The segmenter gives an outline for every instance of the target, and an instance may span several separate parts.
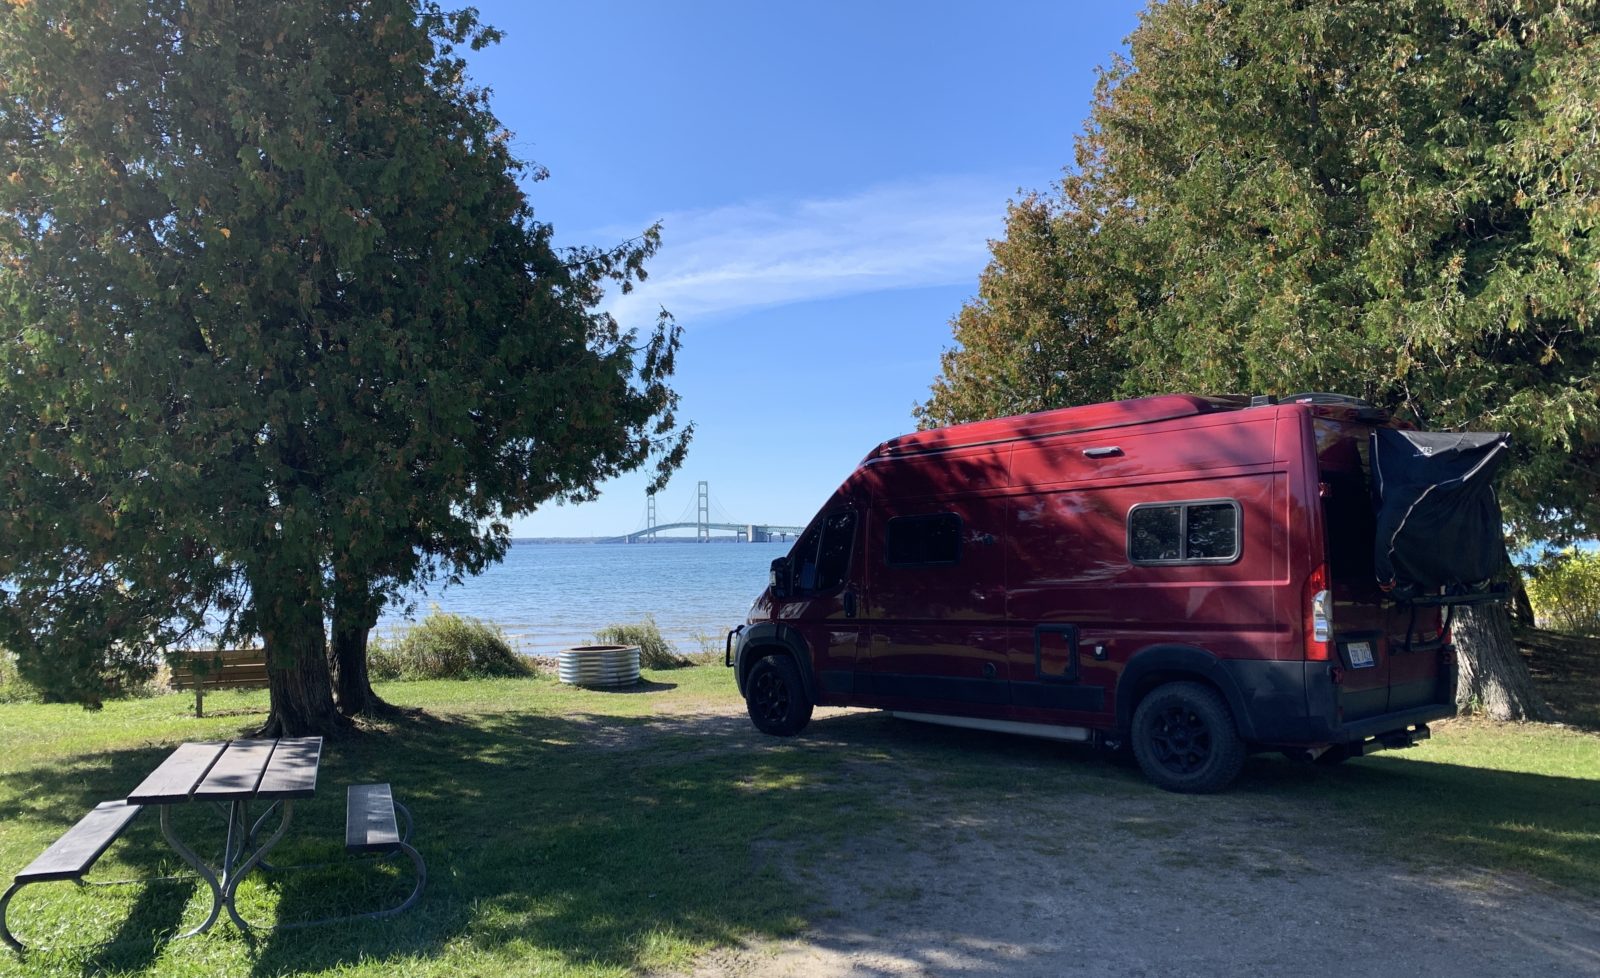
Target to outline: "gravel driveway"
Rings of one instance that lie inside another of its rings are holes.
[[[1487,875],[1373,856],[1352,829],[1330,826],[1325,836],[1264,812],[1261,798],[1235,793],[1200,798],[1173,796],[1154,789],[1125,797],[1055,795],[1046,805],[1012,794],[1005,804],[984,805],[953,796],[947,806],[918,786],[910,831],[903,822],[890,833],[863,824],[847,846],[806,857],[772,855],[781,870],[822,900],[812,927],[799,938],[716,952],[700,962],[691,978],[746,978],[750,976],[1118,976],[1374,976],[1462,978],[1600,976],[1600,903],[1530,880]],[[875,770],[887,793],[897,791],[894,770]],[[722,736],[744,740],[731,716]],[[824,722],[803,736],[826,738]]]

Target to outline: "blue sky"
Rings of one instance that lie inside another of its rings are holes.
[[[657,503],[662,523],[694,504],[696,481],[708,480],[719,511],[743,521],[802,524],[873,444],[912,428],[911,407],[924,398],[950,336],[948,320],[973,291],[1009,198],[1050,185],[1072,159],[1072,141],[1088,111],[1096,72],[1133,30],[1141,4],[1044,2],[536,3],[478,2],[484,20],[507,32],[502,44],[470,56],[473,78],[493,89],[495,111],[514,133],[517,154],[549,168],[551,178],[528,188],[537,216],[554,224],[560,244],[610,244],[661,220],[665,242],[646,285],[613,306],[623,324],[648,327],[661,305],[675,313],[686,334],[677,377],[683,416],[698,427],[689,458]],[[550,506],[515,522],[517,536],[596,535],[628,532],[644,523],[643,475],[606,483],[601,500],[580,506]]]

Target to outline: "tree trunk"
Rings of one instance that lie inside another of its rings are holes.
[[[1456,697],[1458,707],[1464,711],[1479,712],[1495,720],[1544,720],[1550,717],[1547,706],[1534,688],[1532,678],[1512,636],[1509,613],[1502,603],[1457,606],[1453,620],[1452,634],[1458,650],[1459,674]]]
[[[1511,617],[1517,625],[1528,628],[1537,627],[1536,615],[1526,588],[1524,574],[1513,566],[1510,571],[1510,588],[1512,600]]]
[[[271,705],[268,720],[258,735],[267,737],[323,735],[338,736],[350,729],[350,722],[335,709],[324,631],[322,602],[313,596],[276,593],[253,586],[268,663],[268,679]]]
[[[332,662],[338,709],[347,717],[363,714],[375,715],[396,712],[379,697],[371,687],[368,666],[368,647],[370,631],[375,624],[383,606],[383,600],[375,596],[368,575],[336,566],[331,610],[332,628]]]
[[[386,713],[393,709],[375,693],[370,683],[367,654],[370,631],[376,621],[377,613],[361,614],[336,608],[333,619],[333,663],[336,688],[335,694],[339,711],[345,716]]]

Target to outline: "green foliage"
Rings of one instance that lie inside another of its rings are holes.
[[[649,616],[637,623],[625,623],[608,625],[597,632],[594,639],[599,643],[640,647],[641,668],[656,670],[679,668],[691,664],[690,660],[677,654],[662,634],[653,617]]]
[[[1073,170],[1051,193],[1014,205],[977,297],[953,321],[956,342],[919,416],[923,424],[942,424],[1020,410],[1167,391],[1275,393],[1326,389],[1359,395],[1428,427],[1509,430],[1518,456],[1504,483],[1505,510],[1523,537],[1591,536],[1600,523],[1600,391],[1600,293],[1593,274],[1600,261],[1600,158],[1591,150],[1600,136],[1600,5],[1439,0],[1195,0],[1150,5],[1123,56],[1104,70]]]
[[[4,648],[0,648],[0,703],[37,702],[40,698],[38,692],[18,672],[16,657]]]
[[[1544,560],[1536,567],[1528,584],[1528,593],[1540,623],[1548,627],[1571,634],[1600,637],[1600,551],[1569,548]]]
[[[472,679],[523,676],[533,671],[524,658],[514,651],[499,627],[473,618],[447,613],[434,609],[425,619],[394,638],[374,638],[369,651],[369,667],[373,678],[409,680],[436,679]]]
[[[914,409],[921,428],[1115,398],[1128,363],[1115,337],[1115,269],[1101,268],[1100,237],[1085,225],[1084,213],[1096,213],[1096,208],[1067,207],[1037,195],[1012,204],[1007,212],[1007,236],[992,243],[992,261],[980,278],[979,295],[964,306],[951,323],[959,345],[944,352],[930,401]],[[1081,181],[1066,185],[1082,191]]]
[[[285,692],[327,689],[324,617],[343,635],[362,633],[390,597],[417,579],[473,573],[504,555],[511,517],[549,501],[590,499],[599,480],[655,462],[658,481],[682,460],[688,432],[676,427],[670,378],[681,334],[666,314],[642,337],[597,308],[608,287],[631,288],[660,241],[656,228],[614,249],[559,249],[522,190],[543,174],[512,157],[510,137],[466,75],[460,50],[499,40],[470,10],[447,14],[430,0],[375,0],[355,5],[296,0],[260,5],[45,0],[0,6],[0,395],[1,512],[0,637],[19,653],[23,672],[52,694],[93,700],[109,649],[140,658],[221,616],[220,644],[259,633],[275,664],[304,673]],[[327,696],[291,705],[283,723],[333,717]]]

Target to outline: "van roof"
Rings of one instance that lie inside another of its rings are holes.
[[[868,458],[919,454],[1034,437],[1120,427],[1243,408],[1249,405],[1249,398],[1240,396],[1206,397],[1189,394],[1171,394],[1065,408],[962,424],[910,433],[886,441],[869,453]]]

